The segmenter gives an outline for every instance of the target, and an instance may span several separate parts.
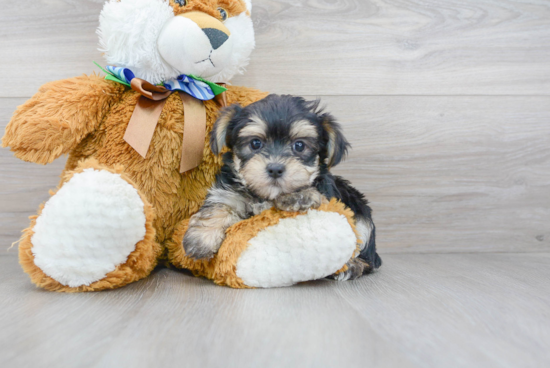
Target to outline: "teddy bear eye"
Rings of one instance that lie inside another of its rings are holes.
[[[222,21],[224,21],[228,18],[228,14],[226,10],[222,8],[218,8],[218,10],[222,19]]]
[[[186,6],[187,4],[187,0],[175,0],[176,3],[181,6]]]

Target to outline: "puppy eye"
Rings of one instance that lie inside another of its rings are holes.
[[[187,0],[175,0],[176,3],[181,6],[186,6],[187,4]]]
[[[306,146],[304,142],[302,141],[296,141],[293,145],[293,147],[294,151],[299,152],[303,152],[305,150]]]
[[[222,8],[218,8],[218,10],[220,14],[222,21],[224,21],[228,18],[228,14],[226,10]]]
[[[259,139],[255,139],[250,142],[250,146],[252,150],[256,151],[262,148],[263,145],[261,140]]]

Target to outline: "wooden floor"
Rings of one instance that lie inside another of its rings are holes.
[[[235,290],[215,286],[211,282],[168,269],[158,270],[152,277],[120,290],[86,294],[57,294],[35,289],[19,269],[16,257],[0,256],[0,367],[154,367],[171,366],[194,367],[373,367],[547,367],[550,359],[550,253],[525,254],[393,254],[385,256],[384,269],[370,276],[353,282],[316,281],[289,288],[262,290]]]
[[[0,367],[153,367],[165,365],[195,367],[550,367],[550,0],[253,0],[257,46],[246,74],[232,82],[273,92],[319,97],[341,123],[354,148],[347,161],[335,169],[366,194],[374,210],[379,249],[385,262],[380,272],[352,283],[313,282],[285,289],[239,291],[220,287],[175,270],[161,269],[146,280],[116,291],[74,295],[54,294],[35,289],[17,264],[17,248],[4,252],[16,240],[32,215],[58,182],[65,158],[45,167],[18,161],[7,149],[0,149]],[[42,83],[98,70],[91,61],[102,62],[95,32],[102,0],[0,0],[0,132],[4,129],[15,108],[35,93]]]

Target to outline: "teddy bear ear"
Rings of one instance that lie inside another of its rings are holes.
[[[333,116],[327,113],[323,113],[318,117],[321,119],[324,132],[324,137],[326,144],[326,156],[328,168],[334,167],[344,159],[350,146],[351,146],[345,137],[343,133],[340,125]]]
[[[212,152],[217,156],[221,151],[227,144],[228,129],[231,121],[239,114],[242,109],[241,105],[235,104],[221,110],[218,119],[215,124],[212,130],[210,138],[210,144]]]

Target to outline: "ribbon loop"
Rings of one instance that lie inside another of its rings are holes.
[[[135,91],[139,93],[143,96],[152,100],[157,101],[163,100],[167,98],[173,91],[168,90],[164,87],[160,86],[156,86],[148,82],[138,78],[134,78],[131,82],[131,88]]]
[[[154,85],[140,78],[136,78],[134,73],[129,69],[120,67],[108,66],[104,69],[96,63],[107,74],[106,79],[129,86],[135,91],[141,94],[128,125],[123,139],[144,158],[146,158],[154,133],[157,124],[167,99],[172,93],[177,91],[183,104],[185,117],[180,168],[181,173],[188,171],[198,166],[202,160],[206,135],[206,109],[203,101],[214,99],[222,108],[227,106],[225,91],[227,91],[224,84],[219,85],[193,75],[181,75],[173,80],[165,81],[163,85]]]
[[[180,91],[178,93],[183,103],[184,109],[185,122],[183,135],[182,152],[180,167],[180,172],[185,172],[196,167],[201,163],[205,146],[206,128],[206,110],[203,102],[194,98],[187,94]]]
[[[124,82],[128,85],[131,83],[132,79],[136,78],[135,77],[135,75],[130,69],[119,67],[111,66],[107,66],[106,68],[108,72],[109,72],[120,80]]]
[[[150,99],[145,96],[140,96],[129,122],[123,139],[138,153],[145,159],[151,143],[155,129],[163,109],[166,101],[165,99],[158,101]]]

